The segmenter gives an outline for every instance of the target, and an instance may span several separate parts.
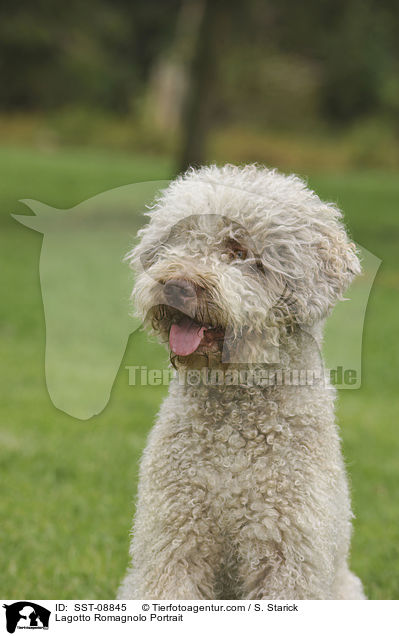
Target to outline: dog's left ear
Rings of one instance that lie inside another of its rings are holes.
[[[349,240],[343,225],[335,218],[333,223],[329,224],[320,223],[314,237],[314,241],[309,246],[312,263],[310,279],[306,276],[307,280],[308,290],[299,294],[299,301],[296,305],[296,316],[299,323],[306,325],[312,324],[324,318],[330,313],[337,301],[343,300],[343,295],[354,278],[362,272],[355,244]]]

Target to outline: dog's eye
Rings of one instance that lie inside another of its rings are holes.
[[[230,259],[231,260],[245,260],[247,257],[247,249],[234,240],[232,240],[227,244],[226,248],[226,252]]]

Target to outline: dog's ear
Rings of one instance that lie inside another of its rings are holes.
[[[355,244],[350,241],[341,222],[335,219],[333,224],[319,224],[315,239],[309,247],[313,264],[310,276],[305,278],[308,289],[297,295],[296,312],[296,319],[301,324],[312,324],[324,318],[330,313],[337,301],[344,299],[343,295],[354,278],[362,272]]]

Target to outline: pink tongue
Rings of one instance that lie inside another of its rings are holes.
[[[171,350],[176,354],[180,356],[186,356],[192,354],[198,347],[202,339],[205,328],[200,326],[189,318],[185,318],[178,324],[172,324],[169,335],[169,342]]]

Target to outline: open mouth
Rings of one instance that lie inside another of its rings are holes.
[[[195,352],[202,353],[207,353],[219,351],[224,338],[224,330],[219,327],[214,327],[207,325],[202,325],[184,314],[181,319],[171,325],[169,333],[169,343],[171,351],[179,356],[189,356]]]

